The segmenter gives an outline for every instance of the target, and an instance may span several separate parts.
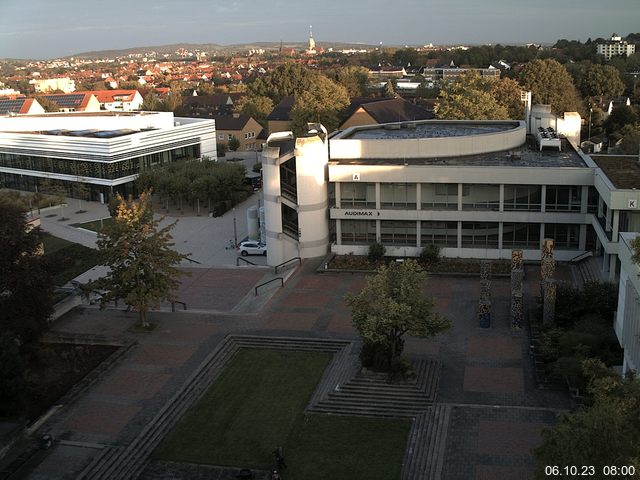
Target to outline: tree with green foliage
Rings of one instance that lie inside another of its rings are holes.
[[[273,70],[256,79],[247,86],[247,93],[252,96],[261,96],[270,98],[274,104],[278,104],[284,97],[291,96],[297,96],[310,89],[316,81],[320,74],[296,63],[290,62],[279,66]]]
[[[159,97],[155,92],[151,92],[146,96],[144,97],[143,102],[140,109],[144,111],[162,111],[162,103]]]
[[[240,146],[240,142],[239,139],[234,136],[232,136],[232,137],[228,142],[228,146],[229,150],[234,152],[237,151]]]
[[[378,267],[375,275],[367,277],[366,284],[362,291],[356,295],[350,293],[345,296],[345,301],[352,311],[352,323],[363,339],[367,349],[372,347],[379,352],[384,352],[385,361],[382,366],[386,366],[387,371],[392,372],[402,363],[401,358],[404,345],[403,335],[409,335],[420,338],[428,338],[441,333],[450,328],[451,322],[435,311],[433,299],[424,298],[423,287],[427,275],[415,260],[409,259],[401,263],[396,262]]]
[[[575,87],[572,78],[564,66],[557,61],[552,59],[536,59],[526,64],[520,74],[519,83],[532,92],[532,99],[534,104],[546,104],[550,105],[553,112],[558,115],[562,115],[564,112],[577,111],[582,111],[581,100]]]
[[[358,97],[362,97],[366,95],[369,81],[369,71],[365,67],[349,65],[350,66],[341,67],[329,72],[329,78],[346,88],[348,94],[350,98]]]
[[[580,407],[577,411],[562,414],[559,423],[543,431],[543,444],[535,450],[536,466],[535,478],[540,480],[550,478],[544,467],[551,465],[587,465],[595,467],[595,474],[589,478],[608,479],[613,477],[603,474],[603,466],[614,466],[633,466],[636,470],[636,476],[640,471],[640,379],[631,377],[622,378],[597,360],[587,360],[582,364],[586,375],[590,379],[588,390],[590,404]],[[630,478],[635,475],[628,475],[624,478]]]
[[[385,85],[383,89],[382,95],[387,98],[395,98],[396,96],[396,91],[393,82],[390,80],[388,80]]]
[[[245,115],[252,118],[262,125],[265,129],[267,125],[266,117],[270,114],[274,107],[273,101],[269,97],[257,95],[247,95],[242,97],[239,101],[235,103],[233,109],[234,113]]]
[[[633,107],[625,105],[615,107],[611,113],[604,122],[603,126],[604,126],[607,133],[611,134],[622,130],[626,126],[635,124],[638,120],[638,116]]]
[[[495,120],[508,118],[507,109],[498,103],[491,92],[492,85],[486,80],[481,78],[476,72],[468,71],[442,86],[440,91],[439,102],[436,108],[436,115],[438,119],[455,120]]]
[[[618,70],[614,67],[610,65],[605,65],[589,63],[578,69],[577,74],[576,82],[584,98],[598,96],[613,97],[621,95],[625,89],[625,85]]]
[[[333,131],[340,125],[340,114],[349,106],[350,102],[347,90],[342,86],[323,76],[318,76],[312,86],[308,89],[297,95],[290,116],[293,131],[299,134],[304,134],[307,130],[307,123],[322,123],[329,133]]]
[[[621,143],[617,148],[617,153],[625,155],[636,155],[640,154],[640,125],[636,124],[637,125],[627,125],[619,132],[623,135],[623,139]]]
[[[12,332],[24,343],[35,340],[46,327],[48,318],[52,311],[52,282],[48,272],[46,260],[41,254],[41,229],[29,226],[24,212],[19,205],[0,198],[0,332]]]
[[[179,285],[178,277],[187,273],[178,269],[177,265],[189,256],[175,251],[173,247],[171,232],[176,222],[160,228],[159,224],[161,220],[154,219],[150,198],[150,192],[146,191],[140,195],[139,200],[125,199],[118,194],[119,205],[113,222],[102,229],[98,234],[97,244],[102,265],[109,267],[109,272],[103,277],[88,284],[87,289],[100,291],[102,295],[100,301],[102,309],[111,301],[123,300],[129,307],[138,312],[141,326],[146,328],[150,325],[147,316],[149,311],[159,306],[161,302],[175,300],[175,291]]]
[[[21,355],[20,348],[20,341],[11,331],[5,331],[0,333],[0,418],[19,410],[26,391],[25,369],[26,367],[25,362]]]
[[[497,80],[490,80],[490,92],[498,104],[504,108],[507,112],[507,117],[504,118],[519,120],[524,118],[524,104],[521,99],[521,92],[523,91],[523,87],[515,80],[510,78],[504,78]]]

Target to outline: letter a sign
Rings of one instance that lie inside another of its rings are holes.
[[[352,181],[360,181],[360,174],[358,173],[353,173],[352,176]]]

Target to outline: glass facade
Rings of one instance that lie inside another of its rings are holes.
[[[66,159],[39,156],[21,155],[5,153],[0,153],[0,166],[10,168],[48,173],[56,173],[91,178],[114,180],[139,173],[141,169],[189,158],[200,158],[200,145],[193,146],[183,147],[164,152],[156,153],[128,159],[108,162]]]
[[[420,184],[421,192],[421,209],[435,209],[458,210],[458,183],[449,183],[447,184]]]
[[[534,223],[503,223],[502,243],[502,247],[506,249],[516,248],[527,249],[538,249],[540,246],[540,224]]]
[[[504,211],[541,211],[541,206],[542,190],[540,185],[504,185]]]
[[[417,245],[417,226],[415,221],[400,221],[384,220],[380,222],[381,224],[381,243],[385,245],[402,245],[413,246]]]
[[[497,222],[462,222],[462,248],[486,248],[497,249],[499,237],[498,232],[499,227]]]
[[[340,201],[342,208],[376,208],[376,192],[375,183],[355,182],[346,182],[340,184]]]
[[[341,223],[342,243],[347,245],[356,244],[370,244],[376,242],[376,222],[369,220],[342,220]]]
[[[580,186],[546,186],[546,198],[545,207],[546,211],[561,211],[580,212],[581,207],[582,187]]]
[[[554,248],[559,249],[578,249],[579,243],[579,225],[565,224],[545,224],[545,238],[550,238],[554,240]]]
[[[454,221],[445,222],[431,221],[422,221],[420,225],[421,241],[421,245],[424,246],[432,244],[442,247],[457,247],[457,234],[458,230],[457,226],[458,222]]]
[[[468,184],[463,185],[462,208],[464,210],[479,210],[498,211],[499,209],[500,197],[500,186],[491,184]]]
[[[381,183],[380,186],[381,208],[385,209],[416,209],[416,192],[417,184],[413,183]]]

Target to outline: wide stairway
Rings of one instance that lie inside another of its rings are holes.
[[[414,380],[402,382],[389,382],[386,374],[365,371],[361,371],[345,381],[334,384],[325,390],[318,400],[307,409],[313,412],[346,415],[394,417],[414,417],[427,411],[434,401],[436,395],[440,371],[440,363],[434,360],[420,359],[414,362],[416,374]]]

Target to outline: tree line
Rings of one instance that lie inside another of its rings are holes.
[[[243,165],[226,162],[214,162],[205,160],[200,162],[196,161],[188,161],[176,162],[142,171],[137,181],[141,189],[152,189],[154,193],[168,209],[170,202],[181,210],[188,205],[199,212],[206,208],[216,216],[222,215],[234,205],[246,199],[251,192],[251,188],[245,184],[245,169]]]

